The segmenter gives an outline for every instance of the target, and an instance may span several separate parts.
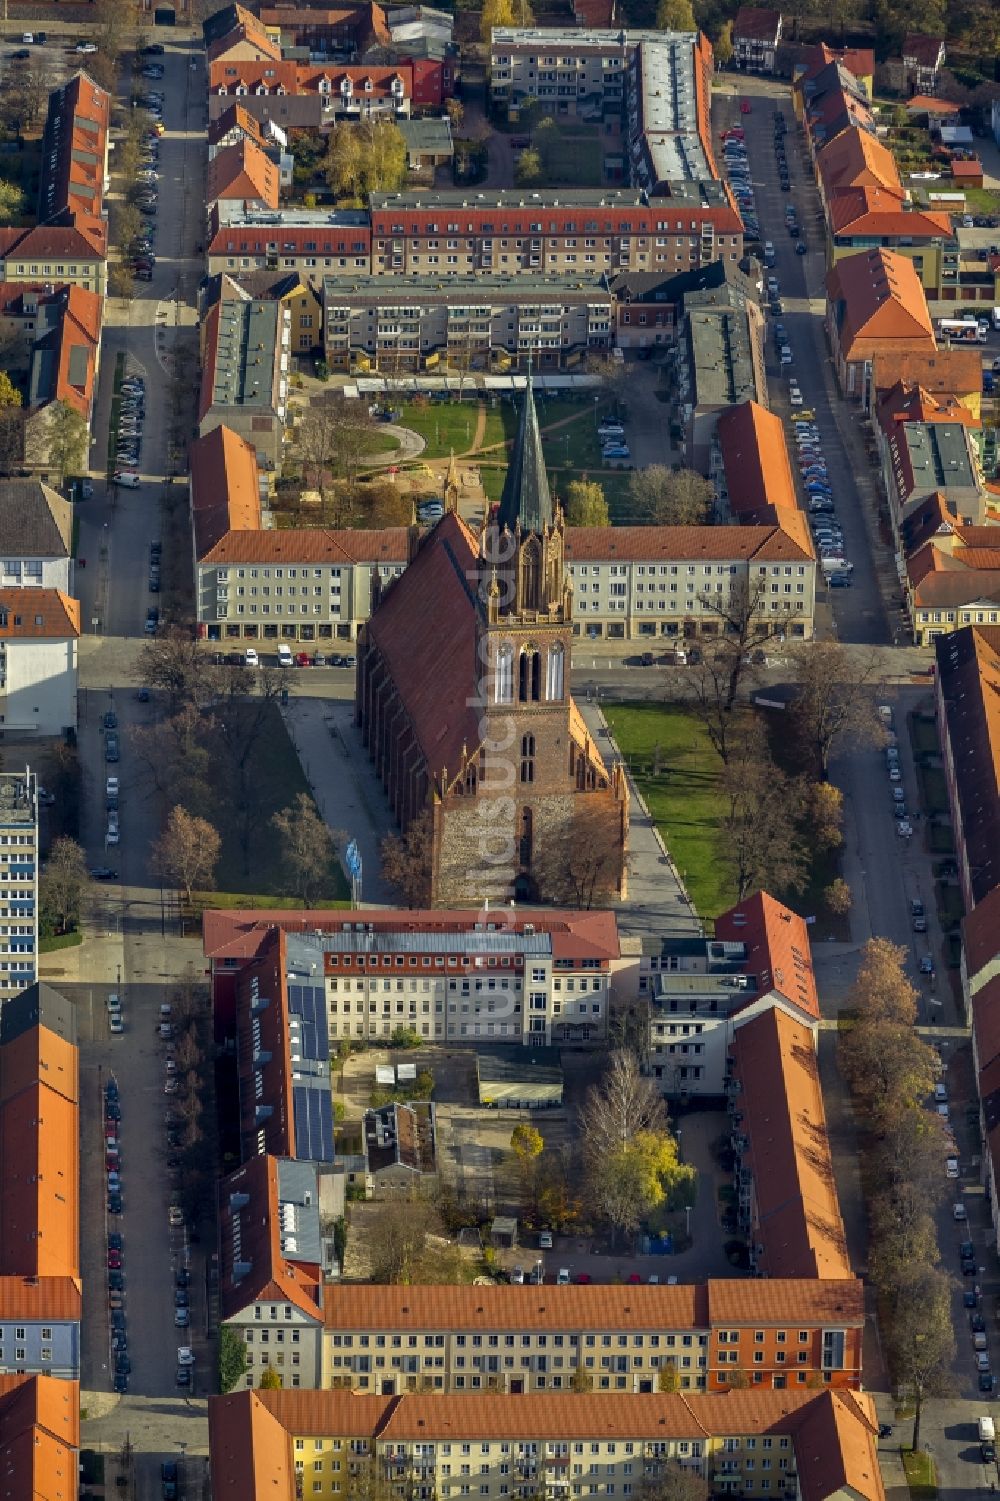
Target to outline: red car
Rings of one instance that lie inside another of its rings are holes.
[[[589,1285],[592,1280],[591,1275],[585,1272],[581,1272],[577,1274],[576,1279],[577,1284],[584,1285]]]
[[[308,667],[312,665],[312,660],[309,654],[305,652],[299,652],[294,657],[294,663],[296,667]]]
[[[109,1249],[107,1253],[107,1266],[109,1270],[120,1270],[122,1267],[122,1257],[121,1252],[117,1250]]]
[[[751,105],[748,99],[745,98],[741,100],[740,108],[743,115],[749,115],[751,112]]]
[[[629,1285],[641,1284],[642,1279],[639,1273],[635,1272],[628,1275],[627,1281]]]

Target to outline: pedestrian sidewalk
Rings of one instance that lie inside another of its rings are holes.
[[[675,865],[631,776],[626,769],[630,798],[628,846],[628,898],[626,904],[617,903],[623,932],[657,938],[670,934],[702,932],[702,923],[692,906]],[[598,703],[589,698],[576,699],[576,704],[599,751],[609,766],[623,759]]]
[[[353,720],[353,701],[292,697],[280,712],[324,821],[335,832],[357,842],[362,861],[362,905],[396,905],[399,894],[382,879],[379,847],[383,836],[397,828],[389,804]],[[342,861],[347,840],[338,839],[338,852]]]

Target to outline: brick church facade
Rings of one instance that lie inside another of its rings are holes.
[[[457,513],[457,486],[448,484],[445,516],[425,536],[416,538],[414,555],[404,573],[384,587],[375,579],[372,615],[359,636],[355,718],[403,831],[427,810],[430,826],[430,902],[443,907],[514,899],[586,906],[625,895],[629,792],[620,766],[606,767],[571,696],[572,591],[566,567],[564,521],[550,494],[530,380],[501,500],[477,536]]]

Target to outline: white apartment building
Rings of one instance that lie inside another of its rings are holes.
[[[0,723],[5,731],[41,736],[60,736],[77,725],[77,657],[80,628],[80,603],[55,589],[0,588]]]
[[[507,105],[514,118],[519,103],[532,97],[559,115],[577,114],[597,118],[622,111],[628,66],[640,42],[660,42],[664,33],[644,31],[496,27],[491,34],[490,84],[493,101]]]
[[[0,1004],[35,983],[37,977],[38,920],[37,915],[38,869],[37,777],[29,768],[16,772],[0,772]]]
[[[680,527],[568,528],[566,534],[566,553],[573,584],[573,627],[575,635],[611,639],[699,638],[723,633],[725,608],[750,592],[758,600],[761,619],[774,618],[777,628],[807,640],[813,635],[816,561],[804,521],[796,515],[773,525]]]

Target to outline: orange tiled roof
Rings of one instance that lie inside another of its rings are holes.
[[[27,1322],[78,1322],[82,1315],[82,1285],[77,1276],[44,1275],[18,1276],[0,1274],[0,1321],[9,1322],[20,1320]]]
[[[742,521],[784,519],[781,513],[798,511],[798,505],[781,418],[753,401],[748,401],[728,409],[719,416],[717,431],[725,470],[730,509]]]
[[[232,130],[239,130],[249,139],[259,146],[263,147],[266,139],[261,124],[256,117],[241,104],[237,102],[230,106],[214,121],[210,122],[207,135],[209,145],[216,145]]]
[[[962,108],[959,104],[934,96],[920,94],[913,96],[905,102],[904,107],[908,112],[947,115],[959,114]]]
[[[296,1501],[296,1485],[291,1432],[262,1401],[262,1392],[244,1391],[235,1394],[211,1399],[209,1403],[209,1435],[213,1497],[220,1501],[285,1501]]]
[[[284,1255],[281,1244],[282,1229],[278,1193],[278,1160],[272,1155],[258,1155],[221,1181],[219,1188],[220,1301],[222,1319],[228,1319],[259,1300],[294,1304],[308,1319],[318,1323],[321,1317],[319,1285],[321,1268]],[[250,1271],[237,1280],[234,1273],[234,1262],[249,1263]],[[234,1245],[234,1224],[239,1219],[239,1249]],[[249,1203],[234,1203],[234,1196],[247,1195]]]
[[[0,587],[0,639],[11,640],[40,639],[58,639],[79,637],[81,629],[80,602],[57,589],[6,588]]]
[[[918,384],[932,395],[950,394],[960,398],[981,391],[982,360],[979,348],[954,346],[932,350],[913,350],[889,349],[877,351],[874,356],[873,375],[876,391],[883,393],[901,382],[907,385]]]
[[[47,1376],[1,1375],[0,1380],[0,1493],[6,1501],[73,1501],[79,1490],[79,1383]]]
[[[757,975],[759,995],[775,989],[799,1010],[815,1021],[819,1019],[820,1011],[807,925],[800,916],[764,891],[759,891],[720,915],[715,921],[715,936],[724,941],[745,943],[748,952],[745,972]]]
[[[280,175],[278,169],[255,143],[245,140],[222,148],[208,163],[206,181],[206,203],[210,204],[223,199],[239,199],[265,203],[271,209],[278,208]]]
[[[910,347],[926,353],[937,347],[924,292],[912,262],[908,258],[888,249],[872,249],[841,258],[827,275],[828,300],[838,325],[840,349],[847,362],[871,358],[882,347]]]
[[[842,132],[819,151],[816,158],[816,167],[827,196],[843,188],[865,186],[879,188],[902,198],[902,189],[895,160],[891,152],[883,143],[866,131],[853,126]]]
[[[906,208],[901,197],[885,189],[863,186],[836,190],[829,201],[828,212],[830,226],[834,234],[922,239],[950,239],[953,233],[950,215]]]
[[[249,531],[252,535],[262,527],[258,469],[255,451],[251,444],[226,426],[221,425],[192,443],[189,452],[191,502],[196,556],[203,560],[232,531]]]
[[[756,1211],[755,1235],[765,1249],[757,1262],[770,1279],[789,1276],[844,1279],[851,1271],[834,1177],[812,1029],[775,1006],[741,1025],[737,1017],[734,1039],[735,1075],[743,1084],[738,1104],[744,1119],[739,1129],[750,1142],[742,1157],[752,1170]]]

